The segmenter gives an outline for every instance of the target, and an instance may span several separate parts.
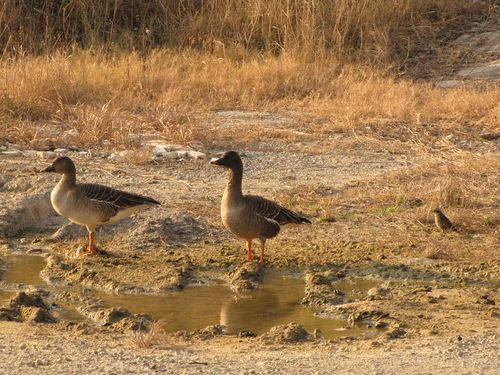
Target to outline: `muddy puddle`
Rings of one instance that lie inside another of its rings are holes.
[[[173,292],[162,295],[140,295],[110,294],[100,291],[92,291],[91,296],[101,301],[102,308],[122,307],[135,314],[146,314],[156,320],[162,320],[166,332],[192,331],[216,324],[225,325],[227,334],[235,334],[244,331],[249,331],[259,334],[269,331],[273,326],[295,322],[302,324],[310,333],[319,328],[326,339],[340,336],[375,335],[380,332],[363,324],[350,326],[345,319],[321,318],[315,315],[315,310],[301,304],[304,294],[305,283],[303,279],[281,274],[276,271],[266,271],[263,283],[255,290],[243,293],[236,293],[226,284],[217,284],[187,287],[182,292]],[[14,284],[26,286],[42,286],[55,296],[63,288],[46,284],[40,275],[46,263],[45,258],[38,256],[12,255],[3,257],[6,267],[0,286],[0,304],[6,303],[15,292],[8,287]],[[345,293],[347,301],[359,299],[371,288],[377,284],[372,280],[357,279],[339,282],[336,287]],[[52,304],[58,307],[51,313],[59,319],[76,321],[86,319],[76,311],[76,307],[63,301],[51,300]]]
[[[10,300],[10,299],[14,294],[14,292],[11,292],[0,290],[0,306],[1,306]]]
[[[120,306],[134,313],[146,313],[156,320],[163,319],[166,332],[182,330],[191,331],[215,324],[225,325],[227,333],[234,334],[243,331],[250,331],[260,335],[274,326],[291,322],[301,323],[310,332],[319,328],[326,337],[366,334],[370,331],[376,332],[363,325],[348,327],[347,321],[342,319],[329,319],[317,317],[312,309],[301,304],[304,293],[305,282],[301,279],[282,275],[276,272],[267,271],[264,281],[257,289],[246,293],[234,293],[226,284],[190,287],[181,292],[174,292],[165,296],[131,295],[108,295],[104,293],[96,294],[105,301],[105,307]],[[362,286],[350,285],[352,290],[357,290]]]
[[[45,268],[46,264],[45,258],[39,256],[17,255],[10,255],[3,258],[7,266],[7,270],[1,280],[6,283],[19,284],[24,284],[36,286],[46,284],[44,280],[40,276],[40,272]]]

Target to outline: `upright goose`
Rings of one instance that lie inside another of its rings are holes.
[[[57,157],[51,165],[42,172],[53,172],[63,174],[60,180],[51,193],[51,203],[57,213],[67,218],[72,222],[86,227],[89,234],[89,244],[88,251],[84,254],[94,255],[95,251],[94,238],[96,226],[116,222],[134,213],[153,205],[159,205],[159,202],[151,198],[118,190],[102,185],[89,183],[81,184],[76,184],[76,169],[72,160],[68,157]]]
[[[229,179],[222,198],[221,207],[221,216],[224,226],[237,236],[247,241],[248,250],[247,255],[247,260],[253,260],[252,243],[253,239],[258,238],[261,245],[260,264],[264,264],[264,259],[265,243],[267,239],[275,237],[280,232],[280,225],[291,223],[299,224],[304,223],[311,223],[309,219],[283,207],[274,202],[259,196],[242,194],[242,186],[243,166],[242,161],[238,153],[234,151],[228,151],[220,158],[215,158],[211,160],[211,164],[228,168],[229,172]]]

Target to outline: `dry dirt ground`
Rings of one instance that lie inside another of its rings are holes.
[[[262,271],[277,269],[295,272],[306,279],[305,303],[315,307],[322,316],[343,316],[351,322],[362,321],[378,324],[386,330],[376,337],[351,337],[328,340],[319,337],[306,339],[273,331],[264,337],[248,338],[206,332],[160,335],[145,348],[137,349],[130,329],[137,328],[138,316],[131,316],[103,327],[97,324],[105,312],[89,313],[87,323],[34,323],[52,320],[44,315],[44,289],[37,292],[42,302],[19,303],[0,311],[0,317],[23,322],[0,322],[0,374],[52,373],[130,374],[179,373],[416,373],[497,373],[500,363],[498,358],[499,312],[497,306],[500,286],[498,205],[485,207],[492,223],[472,223],[461,232],[441,233],[434,227],[429,211],[434,203],[414,197],[417,203],[376,215],[359,205],[331,206],[331,198],[347,192],[369,196],[370,190],[363,191],[363,184],[397,173],[408,175],[425,165],[421,155],[412,151],[390,152],[378,143],[352,135],[333,136],[317,140],[302,131],[301,120],[283,115],[234,112],[208,115],[212,131],[221,133],[230,121],[255,132],[242,153],[245,167],[244,190],[272,198],[311,217],[313,224],[284,228],[278,237],[268,242],[267,265]],[[219,219],[219,203],[226,180],[225,171],[207,164],[210,157],[234,145],[219,134],[210,144],[196,146],[208,155],[199,160],[159,158],[138,166],[119,159],[109,159],[107,150],[68,150],[76,164],[80,181],[97,182],[154,197],[163,204],[99,231],[96,240],[104,253],[93,258],[76,256],[77,247],[85,244],[85,231],[69,225],[52,211],[47,195],[58,177],[36,172],[51,163],[41,154],[20,148],[21,152],[2,156],[0,167],[0,214],[1,254],[30,252],[45,254],[49,263],[40,275],[51,285],[77,285],[107,292],[160,294],[193,284],[210,283],[219,280],[236,283],[250,272],[233,272],[245,267],[245,245],[224,230]],[[376,281],[381,285],[357,302],[344,301],[333,287],[334,282],[349,277],[365,277]],[[463,147],[479,155],[498,155],[498,141],[484,141],[474,137]],[[84,296],[69,292],[64,297],[88,312]],[[399,209],[418,213],[398,223]],[[486,176],[496,182],[499,174]]]
[[[439,373],[460,374],[498,374],[498,336],[471,335],[461,340],[438,338],[402,339],[375,346],[369,342],[354,342],[346,344],[320,342],[283,345],[262,345],[257,339],[215,338],[208,341],[187,342],[171,339],[168,348],[132,349],[124,336],[95,335],[88,336],[65,331],[36,326],[23,326],[16,323],[2,323],[0,334],[0,374],[79,374],[83,372],[90,374],[158,374],[164,373],[187,374],[284,374],[323,374],[327,373],[350,374],[435,374]]]

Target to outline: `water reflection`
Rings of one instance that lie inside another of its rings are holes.
[[[29,285],[42,285],[46,283],[40,276],[40,272],[46,267],[46,259],[40,256],[16,255],[10,255],[2,258],[6,263],[7,268],[1,280],[6,283],[21,283]]]
[[[256,290],[245,293],[234,293],[227,284],[220,284],[189,287],[180,292],[174,292],[164,295],[115,295],[94,291],[93,295],[103,300],[104,307],[123,307],[134,313],[144,313],[150,315],[154,320],[165,320],[165,331],[172,332],[183,330],[191,331],[215,324],[225,325],[228,333],[236,334],[241,331],[251,331],[257,334],[264,333],[274,326],[291,322],[301,323],[310,332],[318,328],[322,331],[325,337],[332,337],[346,335],[356,335],[370,332],[377,333],[363,325],[349,328],[346,320],[318,318],[312,309],[301,304],[304,293],[305,284],[302,279],[284,276],[277,272],[267,271],[263,283]],[[47,263],[41,256],[13,255],[2,258],[8,263],[1,284],[42,285],[46,283],[39,275]],[[362,279],[337,282],[336,287],[346,292],[346,300],[352,300],[365,295],[366,291],[377,284],[373,281]],[[63,301],[55,301],[61,308],[52,311],[58,318],[70,320],[80,320],[84,318],[75,311],[75,307],[67,304]],[[0,305],[7,302],[15,292],[0,289]],[[53,290],[55,295],[62,287],[50,286],[48,290]]]
[[[346,329],[347,321],[339,319],[326,319],[315,316],[313,310],[300,304],[304,294],[304,281],[300,279],[282,276],[278,274],[268,272],[265,277],[265,282],[256,290],[243,294],[234,294],[227,285],[217,285],[190,287],[182,291],[163,296],[132,295],[110,295],[103,293],[98,294],[104,301],[106,307],[118,306],[123,307],[134,313],[146,313],[156,320],[164,319],[166,332],[174,332],[180,330],[186,330],[190,331],[203,328],[209,325],[218,324],[225,325],[228,333],[236,333],[246,330],[260,334],[265,332],[275,325],[284,324],[294,321],[304,325],[310,332],[319,327],[326,337],[359,334],[367,330],[366,326],[362,326]]]
[[[13,292],[9,292],[0,290],[0,307],[6,304],[11,299],[14,294]]]

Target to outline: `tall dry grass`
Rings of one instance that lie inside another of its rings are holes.
[[[442,40],[450,37],[450,31],[471,21],[484,21],[490,14],[495,0],[476,2],[461,0],[339,0],[332,1],[314,0],[215,0],[209,1],[187,0],[181,1],[159,0],[148,1],[116,0],[93,0],[83,1],[61,0],[5,0],[0,8],[0,50],[9,55],[27,52],[44,53],[76,46],[84,48],[114,48],[145,51],[160,47],[188,47],[206,51],[239,54],[243,51],[256,50],[276,54],[295,51],[315,58],[328,54],[340,59],[355,58],[367,61],[387,63],[393,56],[399,62],[435,47]]]
[[[403,125],[409,129],[427,124],[439,125],[443,129],[466,125],[476,127],[477,131],[497,128],[500,115],[500,87],[493,85],[488,88],[460,88],[443,90],[428,83],[399,79],[369,67],[334,64],[328,59],[308,63],[294,56],[266,57],[257,55],[242,62],[216,58],[209,54],[188,50],[181,52],[159,50],[144,56],[134,53],[108,55],[78,50],[72,54],[56,53],[46,56],[27,56],[20,59],[0,59],[0,136],[27,141],[42,135],[45,124],[58,125],[62,130],[77,129],[81,136],[79,142],[84,145],[98,145],[106,141],[127,147],[132,146],[133,138],[128,135],[151,130],[162,133],[168,138],[188,143],[197,137],[196,114],[221,107],[241,107],[249,109],[290,110],[327,118],[326,131],[342,131],[348,129],[396,130]]]
[[[56,126],[59,132],[75,128],[79,135],[75,145],[102,146],[106,143],[132,148],[137,134],[152,130],[180,143],[188,143],[199,137],[196,113],[223,107],[240,107],[249,109],[292,110],[308,116],[326,118],[325,132],[357,128],[383,131],[403,125],[409,128],[428,123],[450,128],[470,122],[479,129],[490,129],[498,126],[500,93],[498,87],[442,90],[426,83],[416,83],[396,74],[401,69],[424,72],[432,71],[436,65],[430,62],[429,55],[436,55],[443,42],[453,37],[471,22],[488,20],[493,11],[494,1],[440,0],[339,0],[335,1],[303,0],[236,1],[228,0],[174,2],[165,0],[144,1],[102,0],[77,1],[67,0],[5,0],[0,7],[0,138],[26,142],[50,136],[49,128]]]

